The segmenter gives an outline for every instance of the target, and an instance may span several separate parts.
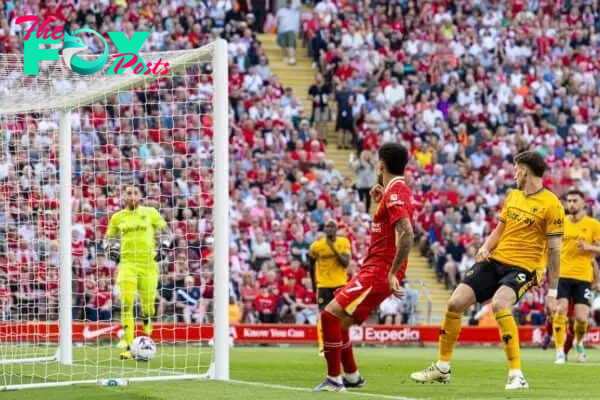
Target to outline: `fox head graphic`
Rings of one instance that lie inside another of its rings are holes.
[[[67,67],[72,71],[81,75],[87,75],[92,74],[102,69],[106,64],[108,57],[108,45],[104,37],[95,31],[85,28],[87,29],[80,29],[74,32],[69,32],[65,31],[63,49],[63,59]],[[95,61],[86,61],[77,56],[77,53],[87,50],[89,46],[84,44],[82,40],[75,35],[80,33],[84,33],[96,35],[104,45],[104,50]]]
[[[67,67],[72,71],[73,69],[72,64],[72,60],[75,55],[80,52],[87,50],[90,46],[85,45],[81,39],[75,36],[70,32],[66,31],[64,37],[64,42],[62,54],[63,54],[63,59]]]

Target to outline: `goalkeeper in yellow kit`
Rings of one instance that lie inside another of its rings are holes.
[[[124,333],[124,338],[127,348],[120,355],[121,359],[133,359],[129,346],[133,343],[135,327],[134,310],[136,291],[140,297],[142,319],[145,334],[150,336],[152,332],[152,318],[155,313],[155,303],[159,274],[158,266],[156,261],[157,255],[155,244],[155,234],[166,227],[166,222],[155,208],[140,205],[141,197],[141,191],[138,187],[131,185],[126,187],[125,196],[126,207],[113,215],[110,219],[107,230],[105,245],[110,258],[118,262],[117,283],[119,287],[121,307],[121,320]],[[120,242],[116,240],[120,235]]]

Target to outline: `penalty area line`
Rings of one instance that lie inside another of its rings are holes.
[[[259,387],[292,391],[305,392],[313,392],[313,390],[309,388],[298,387],[275,384],[271,384],[267,383],[237,380],[228,380],[229,383],[251,386]],[[398,396],[389,395],[354,391],[344,391],[339,394],[346,395],[358,396],[362,397],[383,399],[394,400],[424,400],[426,399],[421,399]]]

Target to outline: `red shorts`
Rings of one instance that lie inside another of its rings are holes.
[[[387,278],[387,274],[383,274],[380,269],[364,268],[359,271],[344,287],[338,289],[335,293],[335,299],[347,313],[353,317],[355,323],[360,324],[369,318],[371,312],[377,308],[385,299],[391,295]],[[401,275],[398,280],[402,282]]]

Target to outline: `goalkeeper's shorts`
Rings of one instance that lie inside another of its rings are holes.
[[[143,265],[129,264],[120,264],[118,268],[117,277],[117,283],[128,282],[137,284],[140,279],[145,279],[154,280],[158,281],[159,273],[158,266],[156,262],[151,262],[153,263]]]

